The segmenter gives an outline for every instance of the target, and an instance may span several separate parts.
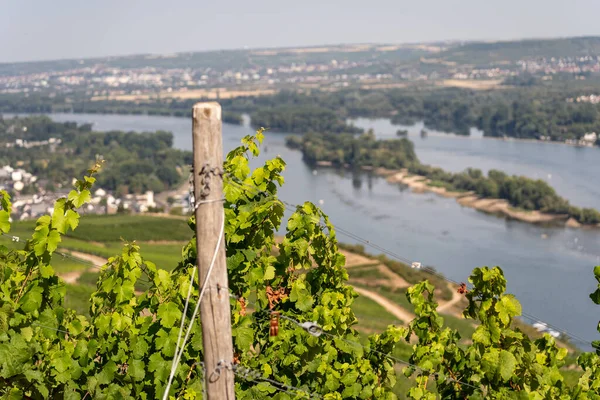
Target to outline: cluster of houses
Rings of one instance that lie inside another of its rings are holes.
[[[130,194],[126,195],[121,198],[117,198],[111,194],[102,189],[97,189],[93,194],[90,202],[77,211],[81,214],[114,214],[118,212],[137,213],[142,213],[151,211],[157,207],[154,197],[154,193],[151,191],[138,195]],[[13,220],[24,220],[38,217],[42,215],[51,213],[53,210],[54,202],[61,197],[67,197],[71,189],[60,189],[52,192],[43,192],[25,195],[19,194],[14,195],[12,205],[12,216]]]
[[[565,100],[569,103],[585,103],[596,104],[600,103],[600,95],[590,94],[592,95],[585,95],[579,96],[575,98],[568,98]]]
[[[170,209],[173,210],[175,209],[180,210],[182,215],[186,215],[190,214],[193,210],[192,204],[194,203],[193,194],[190,193],[180,192],[178,193],[174,193],[169,197],[167,201]]]
[[[21,148],[25,148],[27,149],[42,146],[50,146],[50,151],[55,151],[55,148],[62,143],[62,140],[58,138],[48,138],[50,139],[39,141],[29,141],[22,139],[17,139],[16,138],[14,142],[10,142],[5,144],[7,148],[14,148],[12,147]]]
[[[568,139],[564,142],[567,144],[583,147],[594,147],[598,139],[598,135],[595,132],[587,133],[583,135],[580,139]]]
[[[21,192],[25,187],[34,183],[37,181],[37,177],[23,169],[15,168],[7,165],[0,168],[0,189],[3,190]]]
[[[154,199],[154,191],[148,191],[143,194],[127,194],[120,198],[117,198],[111,194],[102,189],[98,189],[94,193],[89,206],[96,208],[100,207],[102,212],[100,213],[114,214],[120,211],[138,213],[143,213],[151,211],[157,207],[157,204]]]
[[[598,136],[596,132],[590,132],[584,134],[581,138],[577,139],[566,139],[565,144],[581,147],[592,147],[596,145],[598,141]],[[547,141],[551,141],[553,137],[549,136],[540,135],[538,140]]]
[[[43,190],[44,185],[36,176],[22,169],[6,165],[0,168],[0,190],[5,190],[11,194],[12,200],[12,219],[21,220],[33,218],[52,212],[55,201],[59,198],[68,196],[71,188],[61,188],[51,191]],[[101,188],[94,191],[90,202],[79,211],[85,214],[113,214],[118,212],[143,213],[155,210],[160,206],[155,200],[154,192],[148,191],[142,194],[129,194],[117,197]],[[185,205],[186,199],[181,199],[181,203]]]

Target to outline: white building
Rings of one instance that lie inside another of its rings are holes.
[[[582,140],[588,142],[594,143],[597,141],[598,137],[596,133],[594,132],[590,132],[592,133],[587,133],[583,136]]]
[[[22,173],[19,171],[13,171],[11,175],[11,177],[12,181],[16,181],[14,182],[21,181],[23,178]]]

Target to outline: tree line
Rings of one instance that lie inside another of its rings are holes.
[[[47,183],[45,188],[51,189],[68,184],[74,175],[82,173],[88,169],[90,160],[101,158],[107,160],[107,166],[97,177],[97,182],[102,188],[123,194],[132,193],[139,193],[149,190],[159,192],[170,188],[178,184],[187,177],[186,166],[192,163],[191,152],[173,149],[173,133],[162,131],[147,133],[141,133],[117,131],[103,132],[93,132],[89,124],[79,125],[73,122],[55,122],[45,116],[5,119],[0,120],[0,134],[3,142],[0,148],[0,164],[14,166],[18,165]],[[13,143],[16,138],[35,142],[52,138],[62,139],[62,143],[55,146],[45,145],[28,148],[20,147],[6,147],[6,143]]]
[[[587,132],[600,132],[599,105],[587,103],[567,102],[567,98],[573,98],[583,94],[592,94],[589,88],[570,88],[559,86],[510,87],[500,90],[490,91],[479,91],[451,88],[433,89],[415,88],[380,90],[347,89],[331,92],[314,90],[309,92],[282,91],[274,95],[223,99],[221,103],[225,110],[224,119],[231,123],[241,123],[240,113],[250,113],[254,127],[264,126],[276,130],[292,132],[325,131],[336,132],[351,131],[355,129],[346,123],[347,118],[365,117],[376,118],[390,118],[394,124],[409,125],[422,120],[428,128],[465,135],[474,127],[482,130],[485,136],[542,139],[559,141],[580,139]],[[70,99],[63,95],[50,98],[49,95],[37,94],[27,97],[20,95],[0,95],[0,112],[60,112],[168,115],[186,117],[194,103],[202,99],[161,99],[132,102],[105,100],[91,101],[83,95],[75,95]]]
[[[300,133],[313,131],[339,133],[342,132],[352,132],[357,133],[362,132],[362,129],[349,125],[333,111],[328,109],[312,106],[303,105],[299,106],[283,106],[265,109],[261,109],[251,114],[251,123],[254,128],[267,127],[271,130],[278,131]]]

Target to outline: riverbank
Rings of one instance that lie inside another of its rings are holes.
[[[534,224],[541,224],[560,225],[573,228],[579,228],[584,226],[566,214],[554,214],[546,213],[535,210],[531,211],[523,210],[512,207],[507,200],[494,198],[482,198],[476,195],[472,192],[462,192],[450,191],[443,187],[439,187],[430,185],[431,181],[427,178],[423,176],[409,174],[406,169],[400,170],[393,170],[382,168],[373,169],[368,167],[363,170],[370,170],[377,175],[386,178],[387,183],[396,184],[403,184],[408,186],[416,193],[432,192],[438,195],[449,198],[455,198],[458,203],[462,206],[469,207],[489,214],[500,215],[512,219]],[[600,227],[599,225],[586,225],[585,228],[595,228]]]
[[[568,143],[564,141],[560,141],[544,140],[532,138],[503,137],[485,136],[485,135],[481,138],[485,139],[489,139],[503,141],[508,142],[541,143],[567,146],[579,148],[598,148],[598,145],[583,145],[576,143]]]
[[[381,132],[381,127],[375,128],[359,122],[362,121],[386,121],[389,125],[387,130],[388,134],[403,129],[409,132],[408,139],[419,138],[419,132],[423,130],[427,131],[427,137],[437,137],[468,140],[473,140],[486,139],[503,142],[528,143],[541,143],[546,144],[561,145],[569,147],[582,148],[596,148],[600,147],[600,142],[596,145],[583,145],[576,143],[569,143],[565,141],[542,140],[535,138],[521,138],[509,136],[505,136],[501,137],[485,135],[484,132],[475,127],[471,127],[469,134],[459,134],[452,132],[439,130],[426,126],[422,120],[416,122],[412,125],[398,124],[393,124],[390,118],[380,118],[355,117],[347,119],[348,123],[354,124],[366,130],[373,128],[376,132],[376,134]],[[396,137],[394,134],[387,137]]]

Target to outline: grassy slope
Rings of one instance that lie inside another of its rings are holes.
[[[119,254],[125,241],[136,241],[140,246],[144,257],[161,268],[168,269],[174,268],[181,257],[181,250],[184,243],[191,238],[192,233],[185,220],[146,216],[111,215],[109,216],[82,216],[79,227],[63,239],[59,246],[59,250],[73,250],[95,255],[106,258]],[[35,221],[20,221],[13,224],[10,235],[18,236],[24,240],[30,236],[35,226]],[[63,259],[59,256],[55,256],[54,263],[55,269],[59,272],[68,272],[77,268],[78,263],[69,259]],[[23,247],[23,242],[9,244],[15,247]],[[79,264],[81,268],[86,268],[86,264]]]
[[[118,242],[122,239],[132,241],[185,241],[191,237],[191,232],[185,221],[181,219],[165,218],[153,216],[123,215],[85,215],[81,217],[79,226],[75,231],[69,232],[68,237],[87,241],[104,242]],[[34,220],[13,223],[13,234],[17,235],[21,234],[30,235],[36,225]]]
[[[144,258],[155,263],[157,267],[170,270],[175,267],[181,258],[181,252],[183,244],[192,237],[192,232],[184,220],[147,216],[110,215],[112,216],[81,216],[79,228],[63,239],[59,246],[59,251],[72,250],[95,255],[105,258],[120,254],[124,243],[122,239],[130,241],[137,241],[140,246]],[[62,274],[74,271],[89,270],[80,277],[79,283],[67,285],[66,305],[83,314],[87,314],[90,295],[95,289],[98,272],[87,263],[64,257],[56,253],[53,258],[52,264],[56,272]],[[2,241],[2,244],[17,248],[22,248],[25,240],[31,236],[35,226],[35,221],[21,221],[13,223],[10,234],[21,238],[21,242]]]

